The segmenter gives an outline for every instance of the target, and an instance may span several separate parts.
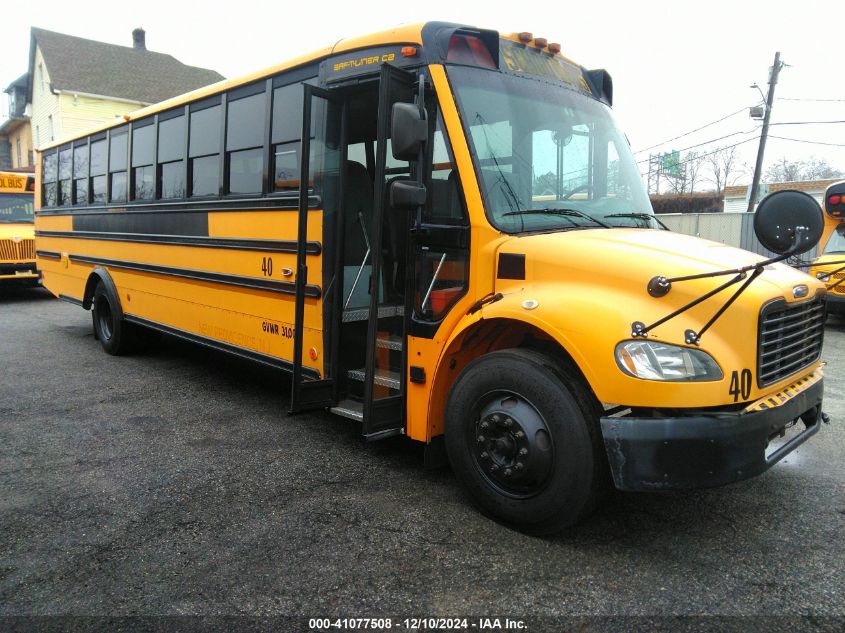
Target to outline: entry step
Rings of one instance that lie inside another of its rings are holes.
[[[397,390],[399,390],[401,384],[399,372],[381,369],[383,370],[377,370],[374,379],[374,384]],[[365,382],[365,373],[363,369],[350,370],[346,373],[349,379],[361,382]]]
[[[398,351],[402,351],[403,347],[403,343],[401,337],[395,336],[384,336],[376,338],[376,345],[380,348]]]
[[[364,321],[368,320],[370,313],[369,307],[343,310],[342,319],[343,323],[351,322]],[[404,315],[404,306],[398,305],[387,305],[378,307],[378,319]]]
[[[348,399],[340,402],[334,407],[330,407],[330,411],[335,414],[358,421],[363,421],[363,404],[364,403]]]

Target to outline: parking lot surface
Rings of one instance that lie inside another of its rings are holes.
[[[424,471],[421,451],[400,439],[367,445],[353,422],[321,412],[287,416],[289,382],[283,375],[167,337],[152,350],[133,357],[108,357],[93,338],[89,313],[38,290],[0,294],[0,615],[133,615],[462,616],[506,615],[543,618],[592,615],[845,616],[845,321],[830,319],[826,334],[826,410],[832,420],[814,438],[762,476],[720,489],[666,494],[615,493],[589,520],[553,538],[531,538],[487,520],[471,506],[449,470]]]

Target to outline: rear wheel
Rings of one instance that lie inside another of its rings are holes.
[[[597,403],[576,377],[570,376],[549,358],[534,351],[513,349],[493,352],[474,361],[461,373],[450,394],[445,423],[447,451],[454,471],[480,509],[488,515],[508,525],[532,534],[553,533],[580,520],[592,510],[599,494],[605,485],[606,461],[598,438]]]
[[[92,318],[95,335],[106,352],[113,355],[123,355],[135,349],[139,340],[137,328],[119,317],[117,299],[107,289],[104,283],[99,282],[94,290],[92,308]]]

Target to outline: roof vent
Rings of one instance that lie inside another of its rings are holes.
[[[132,31],[133,43],[133,48],[137,50],[146,50],[145,41],[145,32],[143,28],[137,28]]]

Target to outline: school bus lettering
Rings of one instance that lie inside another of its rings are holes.
[[[412,25],[340,43],[333,50],[299,58],[293,67],[214,85],[150,106],[108,126],[109,139],[122,135],[121,156],[131,158],[127,169],[150,168],[152,186],[140,192],[135,178],[112,179],[108,194],[121,205],[102,213],[103,200],[67,184],[97,181],[92,155],[107,150],[100,132],[83,134],[39,150],[36,182],[43,211],[35,214],[44,287],[92,310],[98,344],[113,355],[133,350],[140,327],[152,328],[291,373],[290,411],[324,408],[359,424],[364,438],[375,440],[401,435],[435,453],[443,445],[455,475],[487,514],[535,535],[555,532],[584,518],[610,484],[622,490],[718,487],[772,467],[771,455],[780,457],[822,428],[825,283],[779,262],[809,251],[829,224],[840,221],[845,191],[831,190],[826,218],[809,195],[778,191],[760,202],[754,224],[770,259],[662,229],[656,220],[634,156],[612,113],[612,81],[606,70],[588,70],[560,55],[559,44],[452,24]],[[799,420],[802,440],[766,457],[768,440]],[[177,127],[189,136],[158,162],[154,141]],[[188,191],[174,190],[164,180],[176,160],[187,172]],[[228,125],[196,125],[179,117],[213,114]],[[190,150],[197,142],[217,149],[198,160]],[[131,164],[133,155],[156,159],[151,166]],[[242,138],[266,139],[267,152]]]

